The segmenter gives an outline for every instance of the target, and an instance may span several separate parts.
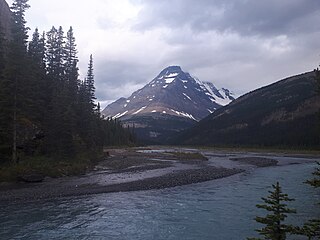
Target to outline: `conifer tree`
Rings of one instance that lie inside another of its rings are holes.
[[[90,58],[88,68],[87,76],[85,80],[85,84],[87,95],[87,100],[90,104],[92,108],[92,110],[93,112],[96,106],[95,103],[96,98],[95,95],[94,76],[93,70],[94,72],[93,65],[93,57],[91,53]]]
[[[73,147],[73,133],[74,113],[70,101],[70,91],[68,84],[68,80],[66,76],[66,52],[64,32],[61,25],[58,30],[54,26],[47,34],[47,79],[49,83],[50,100],[47,111],[46,132],[46,148],[49,153],[66,156],[70,156],[74,154]],[[77,72],[75,74],[77,77]]]
[[[11,133],[7,131],[9,126],[8,124],[11,120],[11,119],[7,117],[9,116],[11,112],[9,108],[10,106],[9,102],[7,102],[9,94],[7,86],[6,87],[7,82],[5,78],[4,77],[4,72],[6,65],[6,54],[5,54],[7,42],[2,32],[1,25],[0,27],[0,110],[1,108],[0,115],[0,161],[7,160],[8,158],[11,147],[10,143],[11,141]]]
[[[32,59],[32,62],[36,64],[37,64],[39,69],[44,70],[46,66],[45,61],[45,53],[46,51],[45,46],[45,33],[41,34],[43,35],[41,37],[40,34],[38,30],[38,28],[36,28],[35,31],[32,36],[32,40],[29,43],[28,51],[29,55]]]
[[[306,183],[316,188],[319,188],[320,186],[320,162],[317,162],[318,166],[312,174],[313,174],[314,178],[310,180],[309,179]]]
[[[287,194],[282,193],[282,191],[279,182],[277,182],[276,185],[272,185],[274,191],[269,191],[270,195],[266,198],[261,198],[266,204],[261,204],[255,205],[259,208],[267,210],[269,213],[264,217],[256,217],[255,219],[257,222],[266,225],[262,228],[257,230],[256,231],[265,238],[262,239],[277,240],[285,240],[287,233],[291,233],[294,228],[293,226],[284,224],[284,221],[289,213],[293,213],[297,212],[293,209],[288,208],[286,202],[295,200],[290,198],[289,198]],[[261,238],[248,238],[248,240],[258,240]]]
[[[72,26],[67,33],[65,48],[65,68],[66,80],[69,87],[71,99],[76,100],[76,96],[78,92],[79,83],[78,76],[78,66],[77,68],[78,60],[75,39]]]
[[[51,30],[47,33],[47,52],[46,57],[47,55],[48,74],[50,77],[57,81],[63,81],[64,73],[64,66],[66,54],[65,53],[65,42],[64,33],[62,27],[60,26],[58,30],[53,26]]]
[[[317,219],[312,219],[306,222],[303,226],[304,227],[296,227],[294,233],[298,235],[303,235],[308,237],[308,240],[313,240],[320,239],[320,218],[315,218]],[[310,180],[309,179],[306,183],[316,188],[319,188],[320,186],[320,162],[317,162],[318,166],[312,174],[314,175],[314,178]]]
[[[4,36],[3,30],[2,29],[0,24],[0,77],[3,73],[3,71],[5,67],[5,52],[6,44],[7,44],[6,40]]]
[[[46,74],[45,51],[46,53],[45,44],[45,33],[43,33],[41,37],[37,27],[32,35],[32,39],[29,43],[28,48],[28,54],[30,58],[30,70],[29,74],[31,79],[32,89],[30,93],[34,100],[32,105],[33,119],[38,126],[38,132],[43,127],[39,126],[45,121],[44,117],[46,113],[47,105],[47,89]]]
[[[13,16],[12,29],[12,39],[10,42],[9,47],[8,60],[5,71],[5,78],[7,82],[3,84],[6,89],[5,91],[4,107],[8,109],[7,115],[9,126],[7,126],[7,131],[12,133],[12,144],[12,162],[17,163],[18,156],[17,149],[18,141],[22,142],[25,140],[23,134],[18,134],[30,127],[29,116],[30,112],[28,108],[30,101],[29,97],[30,89],[30,84],[28,76],[28,68],[29,64],[27,56],[27,41],[28,37],[27,33],[29,28],[26,27],[25,12],[30,6],[27,4],[29,0],[15,0],[11,8]],[[19,128],[21,132],[18,132]]]

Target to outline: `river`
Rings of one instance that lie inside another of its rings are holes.
[[[288,204],[289,206],[297,209],[298,213],[289,217],[288,221],[297,224],[302,224],[307,218],[320,216],[320,207],[315,205],[320,199],[320,191],[302,183],[309,178],[317,164],[309,163],[308,164],[290,165],[256,169],[249,172],[218,180],[161,190],[104,194],[59,199],[55,200],[23,203],[12,203],[1,207],[0,215],[1,223],[0,239],[111,239],[121,239],[125,240],[144,239],[166,240],[211,239],[225,240],[232,239],[239,240],[248,237],[257,236],[254,229],[261,226],[253,220],[256,215],[265,215],[264,211],[256,208],[255,204],[262,202],[260,197],[267,196],[272,183],[279,181],[285,193],[297,200]]]

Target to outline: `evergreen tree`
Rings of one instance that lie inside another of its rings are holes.
[[[90,57],[88,68],[87,76],[84,83],[85,83],[86,90],[87,94],[87,101],[91,104],[92,110],[93,112],[96,106],[95,103],[96,98],[95,95],[94,76],[93,70],[94,72],[93,65],[93,58],[91,54]]]
[[[306,183],[314,187],[319,188],[320,186],[320,162],[317,162],[317,163],[319,167],[317,167],[313,173],[312,173],[314,177],[313,179],[307,181]]]
[[[56,81],[63,81],[64,75],[64,66],[66,54],[65,53],[65,48],[64,33],[62,27],[60,26],[58,30],[53,26],[51,30],[47,33],[47,55],[46,53],[47,61],[47,67],[48,75]]]
[[[282,191],[279,182],[277,182],[276,185],[272,185],[274,191],[269,191],[270,195],[266,198],[261,198],[266,204],[258,204],[257,208],[265,209],[270,213],[263,217],[256,217],[255,220],[259,223],[266,225],[266,226],[260,229],[256,230],[260,235],[264,236],[264,239],[277,240],[286,240],[286,233],[291,233],[294,227],[290,225],[287,225],[283,223],[289,213],[293,213],[297,212],[293,209],[288,208],[286,203],[283,202],[293,201],[294,199],[289,198],[287,194],[282,193]],[[247,238],[250,240],[256,240],[260,238]]]
[[[309,239],[307,240],[316,240],[320,239],[320,219],[313,219],[308,221],[302,226],[304,227],[297,227],[293,230],[293,234],[305,236]]]
[[[39,30],[35,29],[31,41],[27,45],[27,35],[28,29],[25,25],[24,14],[29,7],[26,0],[15,0],[12,9],[13,13],[12,34],[7,54],[3,54],[3,39],[0,34],[0,154],[1,160],[11,156],[12,162],[16,163],[18,159],[18,147],[23,155],[29,152],[51,156],[66,157],[74,157],[77,153],[101,151],[104,144],[114,145],[130,143],[132,138],[129,130],[123,128],[119,122],[112,120],[105,120],[100,117],[100,104],[96,105],[92,54],[91,54],[86,78],[81,84],[78,79],[78,60],[75,39],[72,27],[71,26],[65,38],[62,26],[58,30],[54,27],[45,35],[40,36]],[[40,136],[41,142],[34,143]]]
[[[1,27],[1,24],[0,26],[0,77],[3,73],[3,71],[5,67],[5,51],[7,43],[5,38],[4,35],[3,31]]]
[[[54,26],[47,34],[47,80],[49,83],[50,102],[48,103],[45,133],[46,137],[45,138],[46,151],[50,154],[65,156],[71,156],[74,154],[73,141],[73,122],[75,122],[72,107],[70,101],[70,91],[66,74],[66,52],[64,32],[61,25],[58,30]],[[75,74],[77,77],[77,72]]]
[[[71,100],[72,98],[75,102],[76,100],[76,96],[78,92],[79,83],[78,76],[78,66],[77,68],[78,60],[75,39],[72,26],[67,33],[65,49],[65,55],[66,53],[65,60],[65,68],[66,80],[69,87],[70,94]]]
[[[318,68],[314,70],[315,74],[315,78],[317,85],[317,91],[319,95],[320,93],[320,72],[319,68]]]
[[[8,102],[9,98],[10,92],[8,92],[7,81],[4,77],[4,72],[6,65],[7,60],[6,57],[6,50],[7,42],[2,31],[1,26],[0,27],[0,110],[1,108],[0,115],[0,161],[7,160],[8,160],[9,155],[11,150],[11,132],[8,131],[9,124],[8,123],[12,120],[9,116],[11,112],[10,109],[10,102]]]
[[[303,226],[304,227],[298,227],[294,228],[293,233],[297,235],[302,235],[308,237],[308,240],[313,240],[320,239],[320,219],[318,218],[316,219],[312,219],[306,222]],[[319,188],[320,186],[320,169],[318,166],[313,173],[314,177],[315,176],[313,179],[306,181],[306,183],[316,188]],[[316,163],[320,166],[320,162]]]
[[[99,134],[99,123],[100,119],[98,119],[95,113],[95,102],[94,104],[95,96],[94,78],[93,67],[93,59],[91,54],[90,56],[88,67],[87,75],[85,79],[82,83],[80,87],[79,94],[79,100],[81,116],[78,121],[79,125],[79,130],[81,138],[85,143],[88,149],[98,147],[99,144],[97,134]]]
[[[28,52],[30,57],[32,58],[32,62],[36,64],[37,64],[38,68],[42,70],[45,70],[46,66],[45,61],[45,51],[46,53],[45,44],[45,32],[41,37],[38,30],[38,28],[36,28],[35,31],[32,36],[32,40],[29,43]]]
[[[43,132],[43,125],[45,121],[48,100],[47,91],[46,71],[45,54],[46,51],[45,46],[45,33],[43,33],[41,37],[37,28],[36,28],[32,36],[32,40],[29,42],[28,49],[28,53],[30,60],[30,69],[29,74],[31,81],[30,80],[32,90],[29,95],[30,97],[34,99],[32,104],[28,107],[32,108],[32,114],[31,118],[36,132],[33,137],[33,140]],[[29,152],[31,147],[27,147],[30,149]]]
[[[13,17],[12,28],[12,38],[9,45],[8,61],[5,70],[5,81],[2,81],[3,92],[2,106],[6,116],[7,126],[5,126],[6,136],[8,143],[11,143],[12,159],[12,163],[17,163],[18,158],[17,145],[22,145],[25,139],[25,136],[29,129],[32,127],[29,120],[30,109],[28,107],[31,101],[29,97],[30,89],[30,84],[28,76],[28,68],[29,64],[27,56],[27,50],[28,28],[26,27],[25,12],[30,6],[27,4],[28,0],[15,0],[11,8]],[[11,141],[8,135],[12,136]]]

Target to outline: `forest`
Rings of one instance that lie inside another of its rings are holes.
[[[74,32],[72,27],[65,33],[62,27],[53,27],[47,32],[40,32],[36,28],[29,41],[27,22],[25,18],[25,14],[29,7],[28,0],[15,0],[11,8],[12,15],[11,32],[10,36],[5,36],[4,31],[0,29],[0,147],[0,164],[10,164],[15,165],[29,159],[44,157],[54,159],[76,159],[80,156],[89,155],[96,156],[101,154],[104,146],[129,145],[134,144],[134,137],[130,129],[122,127],[121,123],[112,119],[104,119],[100,112],[100,105],[96,102],[94,80],[93,55],[90,56],[86,77],[82,80],[79,79],[77,48]]]

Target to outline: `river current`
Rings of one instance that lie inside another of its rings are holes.
[[[147,191],[104,194],[67,198],[55,200],[23,203],[13,203],[1,206],[0,215],[1,222],[0,231],[0,239],[112,239],[135,240],[133,239],[162,240],[212,239],[223,240],[233,239],[238,240],[256,236],[254,229],[262,227],[253,220],[256,215],[263,216],[267,213],[254,207],[258,203],[262,203],[261,197],[267,196],[272,184],[279,180],[284,192],[297,200],[289,203],[289,207],[296,208],[298,213],[290,215],[288,222],[300,225],[309,218],[320,216],[320,207],[316,205],[320,198],[320,191],[302,183],[309,178],[316,165],[312,163],[307,164],[289,165],[256,169],[246,173],[223,179],[168,189]]]

